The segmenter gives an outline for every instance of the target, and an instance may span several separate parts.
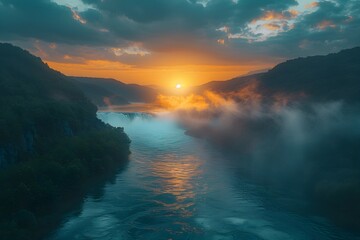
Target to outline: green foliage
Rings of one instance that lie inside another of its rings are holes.
[[[69,82],[65,76],[51,69],[38,58],[19,48],[14,47],[8,44],[0,44],[0,163],[0,167],[5,166],[0,172],[0,239],[39,239],[47,233],[48,219],[55,211],[61,214],[62,205],[66,202],[70,202],[76,197],[82,197],[86,187],[89,183],[110,173],[115,173],[119,166],[123,164],[128,157],[130,140],[121,128],[114,128],[101,122],[96,117],[96,107],[85,98],[82,92]],[[4,165],[1,161],[10,160],[17,164]]]
[[[75,132],[79,132],[93,126],[97,123],[96,114],[96,107],[88,100],[84,97],[83,93],[67,80],[67,77],[51,69],[38,58],[21,49],[12,46],[8,44],[0,44],[0,107],[1,111],[0,118],[0,144],[9,143],[10,139],[15,145],[19,142],[25,130],[29,130],[36,129],[38,138],[46,137],[51,133],[61,133],[63,130],[59,125],[66,123]]]
[[[33,235],[36,239],[39,230],[34,226],[34,222],[41,222],[41,219],[48,214],[51,207],[61,204],[62,200],[69,198],[84,188],[90,179],[98,178],[115,170],[122,164],[129,154],[129,145],[130,141],[121,128],[115,129],[111,127],[107,126],[102,129],[86,132],[74,137],[64,137],[55,143],[52,148],[42,154],[3,170],[0,173],[0,236],[8,236],[10,240],[25,231]],[[30,228],[25,224],[18,224],[16,214],[23,210],[32,214],[34,220],[28,216],[32,223]],[[9,223],[13,231],[9,230]]]

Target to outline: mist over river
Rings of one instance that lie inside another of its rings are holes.
[[[126,168],[117,175],[115,181],[104,186],[104,193],[100,197],[88,196],[85,200],[80,213],[69,215],[50,238],[54,240],[93,239],[109,240],[114,239],[169,240],[191,240],[218,240],[243,239],[285,240],[360,239],[359,237],[338,228],[325,219],[307,210],[307,202],[294,198],[289,198],[286,194],[251,183],[237,171],[237,165],[225,159],[223,155],[204,141],[187,135],[171,116],[163,115],[156,117],[144,114],[127,114],[112,112],[98,113],[99,118],[113,126],[122,127],[132,140],[130,160]]]

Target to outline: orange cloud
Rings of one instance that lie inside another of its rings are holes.
[[[266,12],[263,16],[256,20],[264,20],[266,21],[276,19],[285,19],[285,17],[282,13],[278,13],[273,11],[270,11]]]
[[[299,14],[299,12],[298,11],[294,9],[291,9],[286,12],[290,13],[290,18],[294,18],[298,16]]]
[[[265,12],[265,14],[259,18],[252,20],[252,23],[254,23],[258,21],[264,21],[277,20],[281,20],[294,18],[299,14],[298,11],[292,9],[284,12],[280,12],[270,11]]]
[[[319,3],[317,2],[313,2],[308,4],[304,7],[308,9],[318,7],[319,5]]]
[[[316,28],[322,30],[330,27],[331,28],[335,28],[336,26],[332,21],[328,20],[325,20],[321,22],[316,25]]]
[[[276,24],[271,23],[267,24],[262,25],[267,29],[273,31],[279,30],[281,27],[277,24]]]
[[[222,45],[224,45],[225,44],[225,40],[223,39],[218,39],[217,42],[218,43]]]
[[[82,18],[81,17],[76,11],[69,7],[69,8],[72,13],[73,19],[77,20],[78,21],[83,24],[86,24],[86,20],[85,20]]]

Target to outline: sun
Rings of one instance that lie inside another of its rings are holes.
[[[176,84],[176,89],[179,89],[183,86],[181,84]]]

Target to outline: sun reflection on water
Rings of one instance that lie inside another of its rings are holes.
[[[175,154],[168,154],[163,156],[162,161],[152,162],[150,169],[152,175],[158,178],[157,186],[153,188],[154,193],[158,195],[161,194],[168,194],[174,197],[174,200],[169,202],[159,201],[157,202],[169,210],[177,213],[184,217],[191,217],[193,214],[193,207],[195,198],[199,187],[196,179],[201,175],[202,171],[200,167],[200,163],[196,157],[191,155],[181,156],[180,160]]]

